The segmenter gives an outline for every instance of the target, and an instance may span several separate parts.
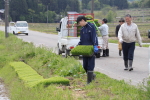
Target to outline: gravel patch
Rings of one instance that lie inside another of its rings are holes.
[[[7,95],[7,93],[3,83],[2,79],[0,79],[0,100],[10,100]]]

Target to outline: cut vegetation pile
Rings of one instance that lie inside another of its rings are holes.
[[[48,79],[44,79],[43,76],[40,75],[34,70],[29,66],[22,62],[13,62],[9,64],[10,66],[14,68],[15,71],[21,80],[23,80],[27,86],[32,87],[34,87],[41,84],[45,86],[46,85],[53,84],[51,83],[56,84],[69,84],[69,80],[62,77],[53,77]]]
[[[79,45],[77,46],[71,50],[71,54],[74,55],[78,55],[89,56],[93,55],[94,49],[92,45]]]

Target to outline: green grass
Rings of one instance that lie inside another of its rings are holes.
[[[79,45],[77,46],[71,50],[71,54],[74,55],[80,55],[89,56],[93,55],[93,51],[94,49],[92,45],[87,45],[89,46],[85,45]]]
[[[113,43],[118,44],[118,40],[116,39],[109,39],[109,43]],[[149,47],[150,45],[148,44],[143,44],[142,47]],[[137,44],[136,42],[136,46],[139,46],[138,42]]]
[[[12,67],[13,67],[19,78],[24,81],[25,84],[29,87],[35,87],[39,85],[43,85],[46,86],[44,85],[57,84],[64,84],[69,85],[69,80],[62,77],[58,77],[57,75],[57,77],[53,77],[46,79],[42,78],[44,77],[40,75],[34,70],[29,66],[26,64],[22,62],[12,62],[7,66]]]
[[[96,72],[97,76],[95,81],[93,81],[90,85],[86,85],[86,76],[85,72],[84,72],[81,64],[75,59],[71,57],[67,58],[64,58],[51,52],[52,51],[47,48],[41,47],[37,47],[37,48],[31,43],[24,42],[13,35],[10,34],[10,37],[6,39],[4,37],[4,32],[0,32],[0,49],[1,53],[0,58],[0,77],[4,80],[5,84],[6,87],[9,92],[9,98],[12,100],[111,100],[109,99],[116,100],[146,100],[150,99],[148,96],[149,92],[150,93],[149,88],[145,87],[148,91],[148,92],[144,91],[138,87],[133,86],[126,83],[122,80],[120,81],[113,79],[112,79],[105,75],[98,72]],[[26,64],[30,66],[40,75],[44,78],[48,78],[56,76],[62,76],[69,79],[70,81],[70,86],[63,85],[57,84],[51,84],[47,86],[40,86],[33,88],[29,88],[24,85],[24,81],[21,80],[16,73],[12,67],[7,66],[10,62],[14,62],[12,61],[22,61],[26,63]]]
[[[56,27],[59,27],[59,23],[47,23],[49,24],[43,23],[29,23],[29,28],[30,30],[42,32],[50,34],[58,34],[57,30],[56,32]]]

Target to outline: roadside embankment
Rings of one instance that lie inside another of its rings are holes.
[[[4,32],[0,32],[0,52],[1,50],[0,59],[0,76],[3,80],[8,90],[10,100],[86,100],[84,99],[91,100],[108,100],[112,99],[117,100],[136,100],[136,99],[140,100],[144,100],[149,99],[148,95],[150,92],[148,91],[144,91],[139,88],[143,86],[140,86],[136,87],[128,84],[121,80],[112,79],[105,75],[98,72],[95,72],[97,76],[96,75],[96,80],[94,80],[91,84],[87,85],[86,84],[86,75],[82,67],[81,63],[74,58],[73,57],[63,58],[62,56],[54,54],[50,49],[43,47],[36,47],[31,43],[25,42],[20,39],[16,38],[15,36],[10,34],[10,37],[5,39],[4,36]],[[50,84],[46,86],[40,86],[32,88],[29,88],[25,86],[25,82],[20,79],[19,76],[13,68],[8,66],[9,62],[23,62],[31,67],[41,76],[45,79],[50,78],[56,76],[60,76],[69,79],[70,83],[70,85],[56,84]]]

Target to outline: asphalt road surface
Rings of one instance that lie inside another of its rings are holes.
[[[124,64],[122,56],[119,56],[118,51],[118,46],[117,44],[109,43],[110,55],[109,57],[105,57],[97,58],[96,59],[95,71],[98,71],[107,75],[112,78],[120,80],[124,80],[130,84],[134,85],[138,85],[139,83],[143,82],[143,80],[149,76],[149,69],[148,65],[149,61],[149,54],[148,50],[150,49],[143,47],[136,47],[135,50],[133,65],[134,70],[132,71],[124,71]],[[48,34],[34,31],[29,31],[29,35],[28,36],[24,35],[19,35],[16,37],[23,39],[23,40],[28,42],[32,42],[37,46],[41,45],[41,44],[46,46],[47,47],[52,48],[55,50],[56,50],[57,44],[57,35]],[[4,27],[0,26],[0,30],[3,30],[4,32]],[[81,62],[83,61],[81,60],[80,60]]]

